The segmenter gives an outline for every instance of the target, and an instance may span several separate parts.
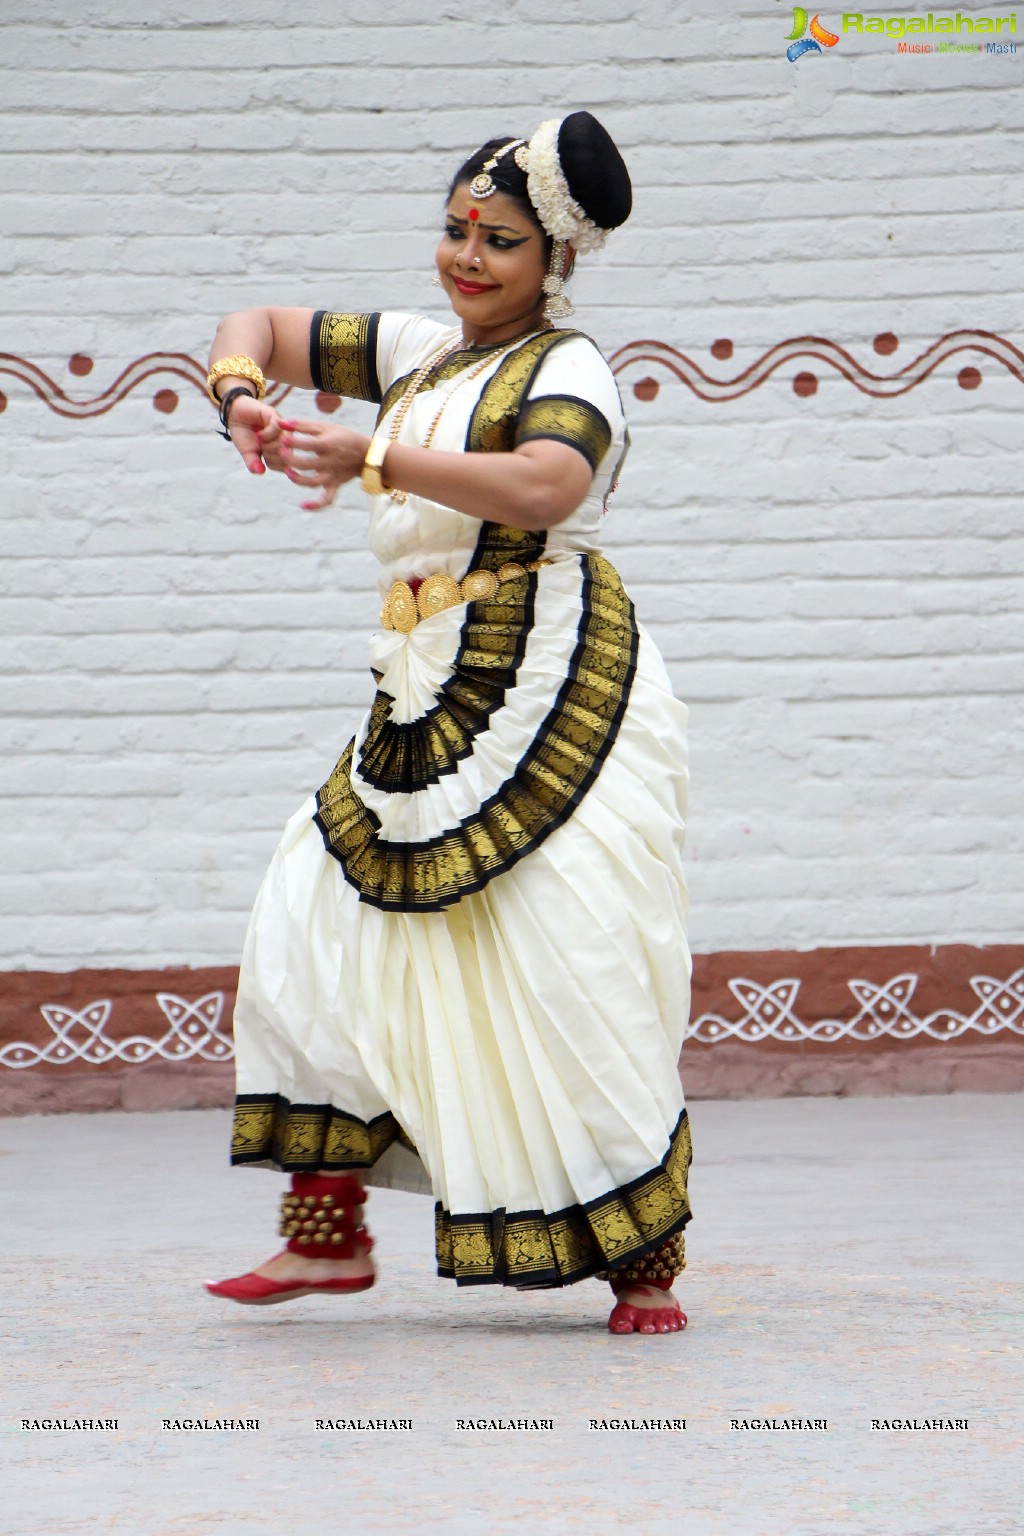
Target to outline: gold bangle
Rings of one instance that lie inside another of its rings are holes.
[[[220,400],[215,391],[215,384],[225,377],[234,377],[243,378],[254,384],[257,391],[256,398],[261,401],[266,393],[266,381],[263,371],[253,359],[244,355],[232,355],[221,359],[214,363],[207,377],[207,391],[214,404],[220,406]]]
[[[376,496],[387,494],[388,488],[383,480],[382,466],[385,456],[392,444],[388,437],[382,435],[372,437],[363,464],[361,474],[361,484],[367,495]]]

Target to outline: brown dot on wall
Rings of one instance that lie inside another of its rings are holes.
[[[342,403],[341,397],[330,393],[318,392],[316,396],[316,406],[321,413],[332,414],[338,410]]]
[[[973,390],[978,388],[982,381],[982,376],[979,370],[971,365],[960,370],[957,377],[959,386],[965,390]]]
[[[899,343],[895,334],[891,332],[884,332],[875,336],[873,346],[876,353],[883,356],[892,354],[897,350]]]
[[[634,396],[641,401],[651,401],[656,398],[660,387],[658,381],[649,375],[637,381],[633,387]]]
[[[94,366],[93,359],[84,354],[76,353],[69,358],[68,369],[74,376],[83,377],[91,373]]]
[[[733,353],[733,344],[731,340],[727,338],[719,338],[712,343],[710,349],[712,356],[720,360],[726,360],[732,357]]]
[[[804,371],[797,374],[793,381],[793,390],[800,397],[808,397],[817,393],[818,381],[813,373]]]
[[[175,411],[179,402],[179,397],[175,391],[168,389],[161,389],[153,396],[153,406],[158,412],[169,415]]]

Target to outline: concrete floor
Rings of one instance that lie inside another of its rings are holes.
[[[290,1536],[300,1532],[601,1533],[749,1536],[1007,1536],[1022,1529],[1021,1097],[960,1095],[940,1098],[782,1100],[695,1104],[690,1266],[682,1285],[690,1328],[669,1338],[613,1338],[603,1329],[607,1291],[595,1282],[530,1297],[489,1288],[460,1291],[434,1277],[430,1200],[392,1192],[374,1193],[367,1215],[377,1236],[382,1283],[366,1296],[246,1310],[207,1297],[200,1279],[244,1270],[270,1250],[279,1176],[226,1167],[227,1112],[61,1116],[0,1121],[6,1240],[6,1343],[0,1400],[3,1458],[0,1528],[7,1535],[122,1532],[140,1536]],[[552,1433],[457,1433],[457,1416],[553,1418]],[[259,1418],[259,1433],[161,1433],[162,1417]],[[117,1417],[118,1433],[24,1433],[21,1418]],[[316,1433],[315,1418],[411,1418],[406,1433]],[[686,1432],[590,1432],[589,1418],[685,1417]],[[731,1418],[827,1418],[828,1432],[732,1431]],[[968,1419],[966,1433],[872,1432],[871,1419]]]

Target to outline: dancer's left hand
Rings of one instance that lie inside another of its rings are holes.
[[[332,504],[341,486],[360,475],[370,441],[367,436],[340,425],[318,421],[281,420],[280,455],[291,483],[320,492],[319,499],[302,503],[303,510],[320,511]]]

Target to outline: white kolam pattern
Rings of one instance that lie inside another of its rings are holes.
[[[794,1010],[801,981],[788,977],[765,985],[745,978],[731,979],[727,985],[745,1012],[737,1021],[707,1012],[691,1022],[687,1037],[712,1045],[731,1038],[753,1043],[768,1038],[793,1043],[810,1040],[836,1043],[842,1040],[871,1041],[886,1036],[904,1040],[925,1035],[936,1041],[949,1041],[972,1030],[988,1037],[1005,1030],[1024,1035],[1024,969],[1020,969],[1005,982],[980,974],[969,979],[979,1004],[970,1015],[944,1008],[921,1017],[912,1010],[911,1001],[920,977],[907,971],[882,984],[854,978],[847,983],[860,1008],[851,1020],[820,1019],[805,1023]]]
[[[212,991],[192,1003],[172,993],[156,993],[156,1000],[168,1023],[168,1031],[158,1038],[140,1034],[114,1039],[105,1033],[114,1006],[111,999],[98,1000],[77,1011],[61,1005],[44,1004],[40,1010],[54,1037],[40,1046],[26,1041],[12,1041],[0,1049],[0,1065],[17,1070],[40,1065],[103,1065],[115,1060],[138,1066],[155,1058],[176,1062],[198,1059],[206,1061],[227,1061],[233,1057],[232,1037],[221,1032],[220,1025],[225,999],[223,991]]]
[[[752,1044],[770,1038],[784,1043],[821,1042],[904,1040],[924,1036],[943,1043],[973,1031],[987,1038],[1005,1031],[1024,1036],[1024,967],[1005,980],[980,974],[969,979],[979,1004],[969,1015],[946,1008],[921,1016],[910,1006],[920,978],[913,972],[901,973],[883,984],[855,978],[846,982],[859,1008],[849,1020],[830,1019],[804,1020],[795,1011],[801,980],[785,977],[767,984],[740,977],[729,980],[728,987],[744,1012],[737,1020],[709,1011],[692,1020],[686,1037],[710,1046],[730,1039]],[[43,1004],[40,1010],[53,1034],[43,1045],[15,1040],[0,1048],[0,1066],[16,1070],[42,1065],[101,1065],[116,1061],[138,1066],[155,1058],[175,1062],[196,1060],[223,1062],[233,1059],[233,1041],[220,1027],[225,1000],[224,991],[211,991],[192,1003],[172,993],[156,993],[157,1002],[170,1027],[160,1038],[139,1034],[117,1039],[105,1033],[115,1004],[111,999],[96,1000],[78,1011],[59,1005]]]

